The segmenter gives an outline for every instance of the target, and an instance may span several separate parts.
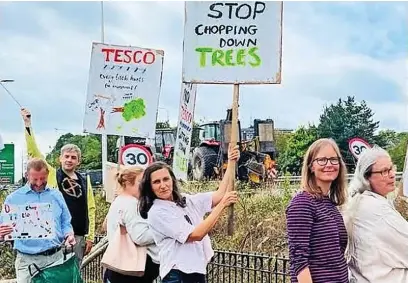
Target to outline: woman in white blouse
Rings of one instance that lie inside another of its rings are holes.
[[[124,275],[108,269],[105,274],[105,283],[151,283],[159,276],[159,254],[158,247],[155,245],[151,230],[148,225],[147,221],[141,217],[138,211],[139,186],[143,173],[143,169],[135,167],[123,169],[117,176],[117,180],[120,186],[121,190],[119,194],[112,203],[106,218],[107,222],[107,232],[108,240],[111,241],[119,224],[124,225],[129,235],[135,244],[142,246],[146,246],[147,250],[147,258],[144,276],[140,277]]]
[[[213,192],[198,193],[193,195],[181,194],[173,171],[166,163],[156,162],[146,168],[141,184],[141,194],[139,208],[141,216],[147,220],[152,231],[154,239],[160,250],[160,276],[163,283],[205,283],[206,266],[214,254],[208,234],[214,226],[225,208],[238,200],[236,191],[226,191],[231,184],[231,169],[229,165],[217,191]],[[239,159],[238,146],[229,151],[229,161]],[[204,221],[204,214],[211,212]]]
[[[396,168],[387,152],[376,146],[365,151],[359,158],[354,175],[349,188],[352,195],[346,215],[346,226],[349,234],[348,261],[351,274],[350,283],[408,283],[408,223],[394,207],[390,196],[394,193]]]

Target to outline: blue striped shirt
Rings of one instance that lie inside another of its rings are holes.
[[[309,267],[313,283],[348,283],[348,270],[346,260],[344,255],[348,240],[347,233],[342,216],[337,208],[327,196],[320,199],[312,197],[308,192],[301,192],[294,197],[288,207],[286,212],[287,218],[287,229],[290,259],[291,283],[297,283],[297,276],[304,268]]]
[[[13,205],[26,205],[32,203],[50,203],[52,206],[53,211],[52,211],[55,223],[55,237],[51,239],[26,239],[22,240],[16,239],[14,242],[14,248],[20,252],[28,254],[37,254],[47,250],[62,245],[66,235],[74,232],[71,223],[71,216],[61,193],[56,189],[45,188],[43,191],[39,192],[32,190],[28,184],[11,193],[11,194],[6,197],[4,204]]]

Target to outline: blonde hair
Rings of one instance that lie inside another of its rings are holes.
[[[315,141],[308,149],[304,156],[301,177],[301,185],[303,189],[315,197],[320,198],[323,196],[323,192],[316,182],[316,178],[313,172],[311,171],[312,163],[319,151],[324,147],[328,145],[332,146],[337,155],[340,160],[339,165],[339,174],[337,178],[333,181],[330,187],[329,193],[329,197],[336,205],[340,206],[346,203],[347,196],[346,179],[347,169],[343,160],[338,146],[333,139],[324,138]]]
[[[75,152],[77,154],[78,158],[78,160],[81,160],[81,151],[79,147],[77,145],[73,144],[65,144],[60,150],[61,157],[66,152]]]
[[[116,175],[116,179],[118,183],[118,184],[122,190],[126,187],[126,183],[129,183],[130,185],[134,185],[136,181],[136,178],[142,174],[143,174],[144,170],[143,168],[135,166],[130,166],[132,167],[125,167],[119,171]]]
[[[43,159],[39,158],[32,158],[27,162],[27,166],[26,171],[28,172],[32,169],[36,171],[40,171],[43,169],[45,169],[48,174],[49,171],[48,166],[46,162]]]

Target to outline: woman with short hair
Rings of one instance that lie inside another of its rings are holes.
[[[301,192],[294,196],[286,210],[287,220],[287,230],[289,250],[291,283],[348,283],[348,270],[344,254],[347,244],[347,233],[339,207],[346,202],[346,168],[337,145],[332,139],[319,139],[309,147],[304,157],[302,171]]]
[[[347,257],[350,270],[352,283],[403,283],[408,282],[408,223],[394,207],[391,197],[395,190],[395,179],[396,167],[387,151],[376,146],[364,151],[358,161],[354,175],[349,187],[352,197],[346,215],[346,225],[349,237],[349,243],[347,251]]]

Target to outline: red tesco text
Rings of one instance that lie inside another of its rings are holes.
[[[155,54],[153,52],[149,51],[135,50],[137,51],[122,49],[106,48],[102,48],[102,53],[104,53],[104,57],[106,62],[125,63],[131,63],[140,64],[140,63],[144,64],[149,65],[154,63],[156,58]]]
[[[187,108],[182,105],[182,109],[181,118],[182,120],[188,122],[186,123],[191,123],[192,121],[192,113],[187,110]]]

